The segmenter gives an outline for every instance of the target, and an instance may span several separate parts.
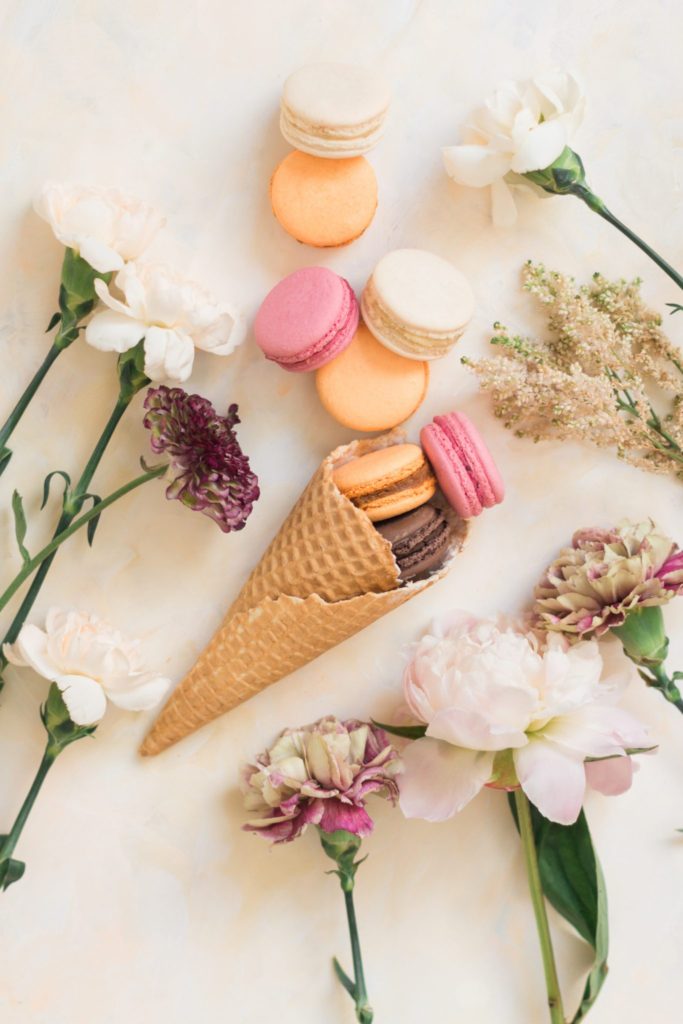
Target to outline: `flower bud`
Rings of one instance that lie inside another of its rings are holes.
[[[611,632],[619,638],[628,657],[638,665],[647,666],[659,666],[666,659],[669,643],[665,630],[661,606],[647,606],[637,608],[628,613],[622,625],[612,628]]]

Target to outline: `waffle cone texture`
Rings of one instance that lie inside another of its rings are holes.
[[[324,653],[430,586],[447,572],[453,558],[464,542],[467,527],[464,521],[451,518],[452,553],[440,571],[427,579],[401,586],[398,568],[389,544],[374,528],[368,517],[339,492],[331,477],[334,468],[341,463],[402,439],[396,434],[339,447],[324,460],[228,612],[218,630],[194,666],[173,693],[141,746],[142,755],[155,755]]]

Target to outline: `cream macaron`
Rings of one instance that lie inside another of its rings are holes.
[[[397,354],[416,360],[436,359],[447,354],[464,332],[474,313],[475,303],[471,287],[462,273],[448,261],[427,251],[415,249],[398,249],[387,254],[377,264],[362,294],[361,305],[363,321],[379,342]]]
[[[280,128],[286,140],[296,149],[315,156],[336,159],[363,155],[375,146],[382,134],[390,99],[389,88],[379,74],[359,66],[339,63],[314,63],[303,67],[291,74],[284,84],[281,102]]]

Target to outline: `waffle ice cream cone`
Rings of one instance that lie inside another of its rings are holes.
[[[368,517],[339,492],[332,478],[333,469],[340,463],[401,440],[395,433],[340,447],[325,459],[245,585],[204,652],[170,698],[142,745],[141,754],[153,756],[328,650],[427,588],[448,571],[451,560],[463,543],[467,527],[464,521],[452,518],[453,552],[441,570],[427,579],[400,586],[399,571],[389,544],[374,528]]]

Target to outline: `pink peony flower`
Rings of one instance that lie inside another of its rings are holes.
[[[506,788],[519,786],[548,820],[571,825],[581,812],[587,782],[604,793],[615,794],[630,788],[633,768],[627,749],[650,748],[646,729],[628,713],[616,706],[624,680],[601,680],[604,665],[596,641],[580,642],[570,647],[564,639],[552,634],[543,650],[535,636],[456,612],[415,645],[404,678],[404,695],[412,713],[427,725],[426,736],[410,744],[403,753],[405,769],[400,781],[400,804],[405,816],[441,821],[460,811],[486,784]]]
[[[401,760],[382,729],[355,720],[342,722],[331,716],[303,728],[284,730],[273,746],[243,770],[242,785],[246,809],[256,815],[244,827],[276,842],[288,842],[298,837],[310,823],[329,833],[344,829],[360,838],[372,832],[373,822],[365,808],[365,800],[373,792],[394,802],[399,794],[395,777],[401,769]]]

